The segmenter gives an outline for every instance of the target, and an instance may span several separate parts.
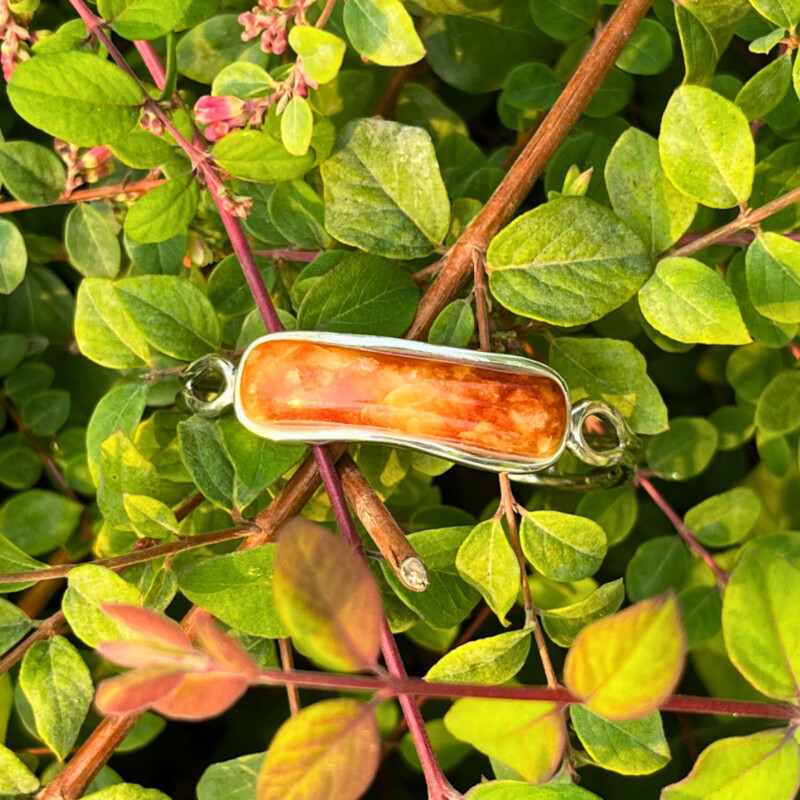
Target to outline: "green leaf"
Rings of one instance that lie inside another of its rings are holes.
[[[125,783],[117,783],[90,794],[84,795],[83,800],[170,800],[167,796],[158,790],[152,789],[147,789],[135,784]]]
[[[750,0],[752,6],[764,17],[776,25],[785,28],[794,28],[800,21],[800,2],[797,0]]]
[[[266,753],[257,753],[209,765],[196,785],[197,800],[218,800],[223,797],[227,800],[254,800],[256,796],[258,775],[262,768]]]
[[[389,258],[410,259],[424,256],[434,251],[444,239],[449,227],[450,213],[448,196],[439,171],[432,142],[426,131],[384,120],[360,119],[347,125],[340,135],[335,153],[321,165],[321,171],[324,184],[325,222],[329,233],[337,240]],[[355,0],[347,8],[355,7]]]
[[[62,603],[62,610],[74,634],[90,647],[95,647],[102,642],[131,639],[135,636],[126,628],[121,626],[104,613],[102,606],[106,603],[140,604],[140,593],[137,588],[107,568],[97,565],[87,564],[76,567],[69,573],[68,584]]]
[[[414,27],[413,20],[399,0],[354,0],[345,5],[344,16],[344,25],[348,38],[360,55],[381,66],[401,66],[414,63],[425,57],[425,49]]]
[[[678,88],[673,95],[663,116],[659,144],[662,164],[669,178],[681,191],[705,205],[715,208],[729,208],[747,200],[752,190],[754,167],[754,144],[745,115],[736,105],[706,87],[685,85]]]
[[[5,653],[29,632],[32,626],[30,618],[15,605],[4,599],[0,599],[0,655]],[[2,725],[0,725],[0,738],[4,738],[2,734]]]
[[[688,552],[681,539],[677,535],[654,537],[641,544],[627,565],[625,580],[628,595],[632,602],[655,596],[670,589],[678,591],[682,588],[688,579],[690,566]]]
[[[787,53],[773,61],[748,80],[736,96],[736,105],[742,110],[749,122],[764,117],[778,105],[790,88],[792,81],[792,70],[791,53]]]
[[[20,433],[4,435],[0,440],[0,483],[5,487],[17,490],[28,489],[38,481],[42,471],[42,462],[39,455],[25,436]]]
[[[233,417],[227,417],[219,421],[218,425],[223,446],[235,470],[237,479],[245,488],[257,493],[272,484],[300,460],[306,451],[305,445],[286,443],[276,443],[251,433]]]
[[[627,721],[616,721],[605,719],[581,705],[574,705],[569,708],[573,726],[582,744],[595,763],[604,768],[625,775],[641,775],[653,773],[665,766],[670,760],[670,751],[664,733],[660,713],[656,711],[639,719]]]
[[[793,612],[800,595],[800,553],[797,533],[786,534],[774,534],[756,539],[745,551],[732,574],[724,596],[722,621],[726,650],[733,664],[759,691],[771,697],[797,699],[800,676],[800,635]]]
[[[287,632],[278,615],[273,595],[275,554],[277,545],[267,544],[245,550],[207,559],[178,573],[180,591],[192,602],[205,609],[236,630],[253,635],[271,638],[285,637]]]
[[[70,413],[71,399],[68,391],[60,389],[53,389],[38,393],[24,401],[20,408],[20,415],[24,424],[36,435],[42,437],[52,436],[66,421]]]
[[[727,282],[733,292],[740,309],[747,328],[754,340],[768,347],[782,347],[794,337],[797,331],[797,323],[778,323],[761,314],[756,308],[753,301],[753,295],[747,281],[746,255],[740,252],[729,263],[726,275]]]
[[[30,344],[28,337],[20,334],[8,333],[0,334],[0,377],[4,377],[13,372],[23,359],[27,356]]]
[[[11,573],[28,571],[43,568],[45,565],[29,556],[17,547],[4,536],[0,535],[0,573]],[[19,584],[0,584],[0,592],[5,593],[16,592],[31,586],[33,582]]]
[[[101,449],[103,443],[119,429],[129,436],[133,436],[144,411],[148,393],[148,386],[142,381],[141,383],[123,383],[113,388],[101,398],[95,407],[88,424],[86,435],[87,453],[90,472],[95,485],[99,484]]]
[[[784,728],[754,734],[749,736],[724,738],[713,743],[701,753],[689,775],[682,781],[665,787],[661,796],[664,800],[692,800],[712,797],[716,800],[735,800],[746,797],[773,797],[777,800],[790,800],[794,795],[800,775],[800,758],[796,744],[787,736]]]
[[[126,514],[138,536],[154,539],[160,539],[170,535],[175,535],[179,534],[178,523],[172,510],[165,504],[154,498],[143,495],[127,494],[123,495],[123,506]]]
[[[761,432],[772,434],[783,434],[790,433],[800,428],[800,372],[796,370],[786,370],[776,375],[768,384],[759,398],[756,408],[756,424]]]
[[[428,334],[428,341],[432,344],[444,345],[454,347],[467,347],[475,331],[475,320],[471,305],[467,301],[458,299],[448,304],[438,315],[432,324]]]
[[[0,176],[7,190],[18,200],[36,206],[44,206],[54,203],[61,195],[65,188],[66,172],[63,161],[49,148],[27,141],[0,142]]]
[[[404,85],[397,100],[396,113],[397,121],[407,125],[421,127],[428,131],[437,146],[446,138],[454,134],[468,136],[468,130],[465,122],[458,114],[432,91],[419,83],[408,83]]]
[[[586,397],[601,398],[613,405],[627,418],[632,429],[640,433],[655,434],[667,429],[667,410],[657,388],[646,372],[647,365],[644,358],[631,343],[607,338],[598,339],[559,337],[553,343],[550,350],[550,364],[567,382],[573,402]]]
[[[628,301],[646,280],[652,268],[643,244],[612,212],[586,198],[565,197],[556,199],[518,217],[492,240],[487,253],[490,290],[501,304],[515,313],[559,325],[578,325],[598,319]]]
[[[625,589],[621,578],[602,585],[584,599],[576,603],[541,612],[543,626],[549,637],[557,644],[563,647],[571,646],[579,632],[589,623],[618,611],[624,599]]]
[[[554,782],[544,786],[533,786],[528,783],[509,780],[501,780],[482,783],[474,787],[466,796],[470,800],[599,800],[598,796],[573,784],[562,784]]]
[[[94,690],[90,672],[77,650],[63,636],[57,636],[49,640],[36,642],[25,654],[20,671],[20,686],[30,704],[38,734],[63,762],[76,740],[92,702]]]
[[[217,143],[214,148],[214,156],[219,166],[236,177],[246,180],[269,183],[276,183],[297,178],[309,171],[315,165],[314,139],[312,134],[311,149],[302,156],[291,155],[279,138],[264,130],[234,130]]]
[[[450,651],[428,671],[425,680],[431,682],[449,682],[494,685],[504,683],[514,677],[523,666],[530,650],[531,629],[510,631],[494,636],[469,642]]]
[[[706,420],[698,417],[680,417],[672,420],[670,430],[660,434],[651,440],[647,449],[647,459],[650,466],[663,477],[669,480],[686,480],[703,472],[708,466],[716,451],[718,435],[713,425]]]
[[[292,155],[300,157],[307,155],[311,141],[313,129],[313,116],[311,107],[305,98],[295,95],[288,103],[281,116],[281,139],[286,150]]]
[[[713,344],[746,344],[751,340],[732,291],[721,276],[712,269],[695,259],[679,257],[664,259],[659,263],[654,274],[642,288],[639,294],[639,304],[645,319],[658,331],[679,342]]]
[[[327,31],[306,25],[296,25],[289,33],[288,41],[291,46],[302,59],[303,69],[310,78],[321,85],[335,79],[341,67],[347,44],[339,37]]]
[[[324,206],[320,197],[308,184],[301,180],[294,180],[278,184],[272,193],[269,202],[269,212],[271,220],[280,234],[293,244],[311,249],[321,249],[330,245],[331,240],[324,227]]]
[[[271,743],[258,782],[258,800],[285,800],[292,795],[299,797],[323,797],[333,790],[338,800],[358,800],[371,784],[380,763],[380,739],[375,720],[375,713],[369,705],[348,699],[330,699],[311,705],[286,721],[279,729]]]
[[[89,147],[108,143],[122,137],[130,131],[138,121],[143,94],[136,82],[119,67],[98,56],[83,52],[71,51],[36,56],[19,64],[8,84],[8,97],[15,111],[29,123],[51,135],[81,146]]]
[[[716,586],[696,586],[684,590],[680,593],[679,598],[683,623],[687,638],[687,645],[690,650],[695,650],[717,635],[721,629],[722,602]]]
[[[214,268],[208,280],[206,289],[208,298],[218,313],[223,316],[232,317],[244,314],[255,308],[255,300],[248,284],[246,277],[236,254],[232,254],[222,259]],[[276,270],[272,261],[260,256],[254,256],[267,291],[273,291],[276,281]]]
[[[421,32],[427,51],[427,62],[436,74],[449,85],[471,94],[481,94],[501,89],[508,74],[514,67],[534,59],[550,63],[555,61],[560,50],[558,43],[545,36],[534,22],[530,13],[528,0],[506,0],[487,8],[485,2],[477,9],[474,0],[460,0],[471,7],[466,15],[462,9],[452,15],[429,19]],[[422,0],[427,4],[433,0]]]
[[[305,296],[298,313],[298,326],[303,329],[394,336],[401,336],[413,320],[419,299],[419,291],[410,277],[403,269],[379,257],[366,254],[353,254],[316,282]]]
[[[455,562],[457,570],[466,581],[478,590],[503,624],[507,624],[506,615],[516,601],[520,586],[520,569],[516,556],[499,519],[492,519],[480,523],[474,528],[460,546]]]
[[[531,13],[536,24],[547,34],[557,39],[574,40],[588,33],[595,25],[598,15],[597,0],[531,0],[530,7]]]
[[[503,86],[502,100],[514,108],[526,112],[546,110],[552,107],[562,91],[562,87],[552,69],[546,65],[536,62],[519,65],[511,71]]]
[[[71,264],[84,276],[115,278],[120,269],[121,253],[118,239],[104,216],[91,205],[82,203],[75,206],[67,218],[65,230],[65,243]]]
[[[179,0],[110,0],[98,0],[98,10],[103,18],[112,22],[115,32],[124,38],[131,40],[147,40],[158,39],[176,28],[181,20],[188,4]]]
[[[197,20],[190,22],[185,26],[196,25],[182,37],[177,46],[177,71],[189,79],[210,85],[223,68],[239,60],[255,63],[263,67],[266,63],[267,58],[257,43],[242,41],[241,36],[242,29],[236,13],[214,14],[211,18],[196,24]],[[218,7],[213,5],[208,15],[212,14]]]
[[[748,403],[756,403],[764,390],[777,374],[790,364],[792,359],[785,356],[783,352],[757,344],[752,344],[745,347],[736,348],[731,354],[727,362],[725,374],[726,379],[736,391],[737,397]]]
[[[40,784],[38,779],[14,753],[0,742],[0,793],[7,795],[30,795],[38,789]]]
[[[231,511],[235,507],[242,508],[254,499],[254,493],[247,491],[238,479],[233,465],[224,447],[219,426],[212,421],[198,416],[194,416],[178,424],[178,438],[181,458],[193,480],[205,497],[220,507]]]
[[[615,213],[647,244],[653,253],[663,253],[684,234],[691,224],[698,204],[674,187],[661,166],[657,141],[644,132],[631,128],[620,136],[606,161],[605,178],[609,196]]]
[[[126,309],[114,289],[114,285],[110,280],[98,278],[87,278],[79,285],[75,314],[75,338],[82,354],[100,365],[114,369],[128,369],[143,366],[150,362],[150,349],[147,340]]]
[[[194,176],[190,174],[171,179],[149,191],[132,205],[125,219],[125,234],[135,242],[146,244],[163,242],[172,238],[181,231],[185,231],[196,212],[199,200],[199,188]]]
[[[520,527],[521,544],[525,556],[536,569],[547,577],[560,581],[576,581],[593,574],[599,569],[607,550],[607,542],[604,530],[594,521],[578,516],[555,511],[535,511],[523,515]]]
[[[147,275],[120,280],[114,287],[122,305],[138,326],[147,340],[153,347],[170,356],[187,361],[198,358],[219,347],[221,340],[219,321],[208,299],[193,283],[180,277]]]
[[[439,718],[426,722],[425,727],[429,739],[442,769],[448,771],[462,762],[471,751],[470,746],[456,739],[447,729],[443,719]],[[399,745],[398,751],[404,762],[416,772],[422,774],[423,770],[412,736],[408,732],[403,735]]]
[[[621,54],[616,62],[616,66],[628,73],[639,75],[656,75],[667,69],[671,62],[673,57],[672,41],[670,35],[661,23],[652,19],[644,19],[637,27]]]
[[[460,547],[472,530],[472,526],[461,526],[421,531],[408,536],[409,542],[428,568],[430,584],[424,593],[413,592],[405,587],[388,567],[385,562],[381,563],[384,576],[389,584],[405,605],[414,611],[426,622],[434,628],[447,629],[466,619],[479,600],[480,594],[461,578],[455,563]]]
[[[711,547],[728,547],[742,540],[752,529],[761,513],[762,507],[758,496],[751,488],[739,487],[723,493],[711,496],[689,510],[684,517],[684,521],[701,543]]]
[[[590,711],[612,719],[631,719],[649,714],[672,693],[680,678],[685,658],[685,644],[677,600],[674,595],[669,594],[642,601],[620,612],[593,622],[581,631],[567,655],[564,670],[564,678],[567,688],[583,700]]]
[[[29,555],[36,556],[49,552],[64,544],[73,531],[78,527],[83,509],[81,505],[53,492],[40,489],[36,489],[13,495],[0,509],[0,531],[14,544]]]
[[[14,291],[21,283],[25,276],[28,258],[24,239],[18,228],[10,221],[6,219],[0,219],[0,294],[7,295]]]
[[[51,343],[67,345],[73,338],[73,319],[75,311],[75,302],[72,294],[62,280],[52,270],[29,264],[23,281],[10,297],[6,309],[4,324],[5,331],[30,334],[47,337]]]
[[[275,90],[277,83],[264,68],[253,63],[238,61],[230,64],[222,69],[214,78],[211,92],[213,96],[222,96],[231,95],[245,99],[249,99],[267,96]]]
[[[758,312],[768,318],[780,322],[797,323],[800,319],[800,243],[772,232],[759,233],[746,252],[746,267],[747,285],[753,305]]]
[[[479,751],[501,762],[532,783],[543,783],[553,774],[560,763],[565,742],[564,725],[557,704],[545,702],[476,699],[465,698],[456,701],[445,716],[445,723],[449,731],[460,740],[468,742]]]
[[[622,541],[630,534],[636,521],[638,510],[635,494],[629,487],[623,486],[604,491],[587,493],[582,496],[576,508],[575,513],[593,520],[599,524],[605,530],[609,547]]]

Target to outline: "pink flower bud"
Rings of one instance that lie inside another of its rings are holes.
[[[237,122],[246,120],[245,109],[245,102],[235,96],[202,96],[195,105],[196,121],[201,124],[208,124],[226,121]]]
[[[94,169],[110,160],[113,156],[111,149],[107,146],[98,146],[90,149],[82,156],[77,165],[79,169]]]
[[[219,121],[220,122],[215,122],[209,125],[205,128],[204,134],[207,140],[212,142],[220,140],[230,132],[231,127],[227,122]]]

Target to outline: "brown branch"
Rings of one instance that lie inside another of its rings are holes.
[[[735,219],[723,226],[700,237],[669,253],[669,257],[686,257],[691,256],[710,246],[724,241],[742,231],[756,227],[762,221],[797,202],[800,202],[800,187],[793,190],[754,210],[746,209]]]
[[[471,274],[474,250],[484,253],[494,235],[510,220],[543,172],[546,165],[574,126],[610,71],[638,24],[646,14],[653,0],[623,0],[620,4],[532,138],[489,200],[443,260],[442,270],[423,298],[408,334],[409,338],[422,338],[442,308],[456,296]]]
[[[61,632],[67,626],[63,612],[58,611],[46,620],[42,622],[34,632],[5,655],[0,661],[0,674],[4,673],[21,660],[32,645],[39,641],[45,640]]]
[[[139,196],[164,183],[166,179],[160,178],[148,179],[129,184],[106,185],[89,189],[78,190],[67,196],[61,196],[49,205],[63,205],[121,196],[131,199],[135,196]],[[15,200],[0,203],[0,214],[16,212],[36,208],[37,206]]]
[[[373,116],[385,118],[389,118],[393,116],[399,96],[404,86],[411,81],[424,70],[424,62],[417,63],[397,68],[394,72],[377,102],[373,112]]]

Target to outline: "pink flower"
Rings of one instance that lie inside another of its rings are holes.
[[[204,134],[207,140],[211,142],[219,141],[230,132],[231,126],[226,122],[220,121],[211,124],[206,127]]]
[[[195,105],[196,121],[201,124],[210,124],[220,122],[230,122],[236,124],[245,122],[247,118],[245,101],[233,96],[202,96]]]

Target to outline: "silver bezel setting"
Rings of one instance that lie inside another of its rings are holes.
[[[409,448],[442,458],[452,462],[485,470],[519,475],[537,472],[555,464],[563,454],[568,442],[572,409],[568,388],[560,375],[545,365],[520,356],[461,349],[408,340],[368,335],[309,331],[287,331],[263,336],[251,343],[242,355],[236,374],[233,397],[234,411],[241,424],[256,435],[275,441],[298,441],[314,444],[333,442],[355,442],[383,444]],[[310,341],[344,347],[363,349],[402,355],[413,354],[469,365],[485,366],[546,377],[555,381],[563,393],[565,404],[564,434],[557,452],[548,459],[519,459],[484,456],[441,443],[425,442],[410,436],[395,435],[360,426],[345,426],[297,425],[289,426],[256,424],[243,411],[241,396],[241,382],[245,364],[252,350],[266,340],[275,341]]]

